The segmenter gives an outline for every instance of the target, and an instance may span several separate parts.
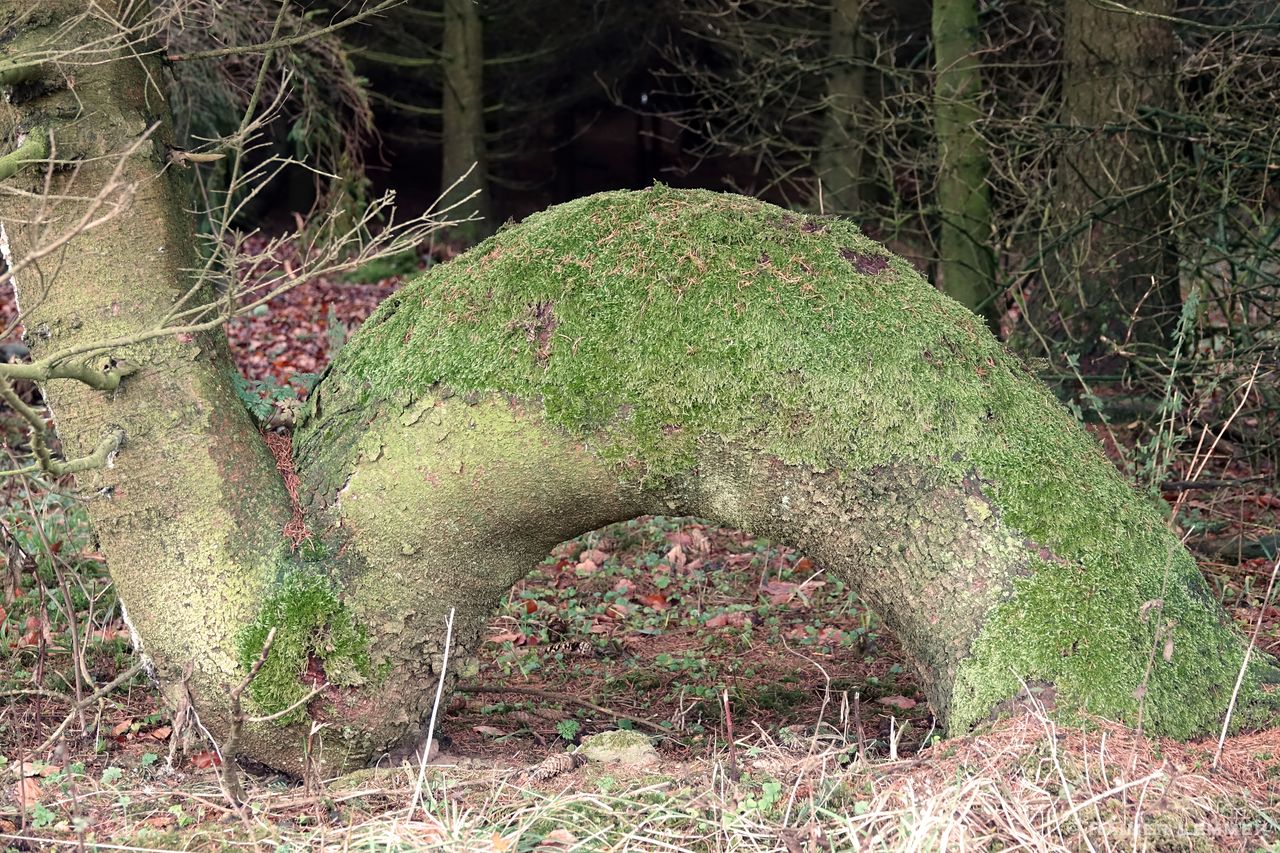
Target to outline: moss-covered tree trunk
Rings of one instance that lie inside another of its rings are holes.
[[[503,232],[391,296],[345,348],[313,394],[293,444],[313,538],[294,556],[281,534],[291,509],[261,442],[233,396],[220,338],[176,336],[111,351],[143,366],[118,392],[104,393],[57,381],[45,388],[71,453],[92,445],[108,426],[127,435],[112,467],[80,480],[117,588],[158,678],[175,701],[188,696],[215,738],[226,734],[226,695],[276,628],[270,659],[251,687],[251,713],[274,713],[321,692],[277,721],[249,725],[242,751],[260,762],[297,772],[309,755],[331,769],[365,761],[420,738],[440,676],[457,672],[499,598],[558,541],[645,512],[696,515],[796,544],[865,595],[901,639],[946,730],[963,732],[1030,684],[1065,711],[1090,710],[1180,737],[1216,728],[1226,708],[1243,647],[1186,553],[1158,514],[1122,481],[1086,434],[969,313],[847,222],[804,217],[744,197],[661,188],[598,195],[552,209]],[[36,355],[145,328],[184,287],[192,232],[165,155],[165,105],[151,84],[162,71],[130,56],[77,69],[75,96],[42,88],[7,114],[9,141],[48,126],[67,156],[122,151],[160,122],[123,168],[137,191],[116,218],[72,240],[58,262],[25,269],[17,282]],[[89,160],[54,177],[48,199],[63,224],[110,178],[108,160]],[[35,197],[5,195],[0,211],[15,262],[42,243],[27,227],[40,203],[40,181],[20,174]],[[17,37],[93,39],[98,29],[60,30],[52,17]],[[1261,695],[1255,666],[1242,695],[1252,709]],[[443,647],[450,612],[455,645]]]
[[[992,226],[986,145],[978,126],[983,116],[983,86],[979,56],[979,22],[977,0],[934,0],[932,15],[932,33],[935,53],[934,122],[938,153],[937,199],[940,225],[939,274],[943,291],[962,304],[985,317],[994,329],[998,327],[994,256],[991,246]]]
[[[1168,236],[1170,201],[1168,144],[1143,110],[1172,108],[1176,41],[1169,18],[1174,12],[1173,0],[1138,0],[1120,7],[1086,0],[1067,0],[1064,39],[1063,123],[1068,128],[1055,172],[1055,207],[1046,229],[1044,284],[1028,305],[1029,319],[1049,336],[1068,335],[1078,349],[1093,353],[1111,350],[1099,340],[1104,336],[1123,347],[1133,341],[1167,351],[1174,338],[1181,306],[1176,250]]]
[[[444,0],[443,58],[443,112],[442,187],[456,185],[442,200],[448,205],[474,194],[474,198],[457,209],[459,215],[475,213],[476,219],[472,226],[481,236],[492,231],[492,204],[484,132],[483,33],[478,0]]]

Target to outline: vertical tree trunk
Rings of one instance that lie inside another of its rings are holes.
[[[173,703],[194,695],[205,727],[220,732],[225,722],[227,687],[240,681],[235,642],[241,628],[254,617],[289,547],[280,533],[291,512],[272,459],[233,390],[224,336],[217,333],[173,335],[112,348],[109,355],[141,366],[116,392],[98,391],[70,379],[52,380],[43,387],[68,459],[87,454],[110,428],[124,431],[125,443],[111,466],[79,475],[76,481],[135,636]],[[30,194],[0,193],[0,215],[11,265],[70,233],[63,249],[18,272],[13,282],[34,359],[103,340],[128,341],[156,325],[187,288],[189,270],[196,267],[189,186],[167,154],[173,144],[162,69],[155,53],[120,50],[112,62],[101,53],[78,64],[73,51],[81,44],[105,45],[119,32],[105,18],[115,4],[78,2],[53,3],[32,15],[30,3],[0,0],[0,25],[27,22],[5,45],[16,56],[44,50],[68,57],[36,91],[53,90],[31,99],[15,98],[5,141],[29,134],[51,134],[58,160],[77,164],[52,173],[46,195],[44,169],[34,165],[5,182]],[[96,197],[115,185],[92,219],[114,211],[113,217],[89,230],[77,229]],[[58,88],[73,73],[75,88]],[[115,170],[122,155],[135,145],[137,149]],[[263,743],[251,735],[251,750]]]
[[[1119,10],[1088,0],[1069,0],[1066,5],[1063,121],[1070,129],[1056,169],[1054,228],[1049,230],[1044,291],[1029,307],[1030,319],[1053,332],[1063,331],[1086,351],[1099,351],[1101,335],[1116,341],[1134,340],[1166,349],[1172,341],[1181,306],[1175,249],[1164,233],[1169,221],[1168,153],[1159,138],[1141,128],[1143,106],[1169,107],[1173,99],[1175,39],[1170,22],[1154,16],[1173,14],[1173,0],[1138,0]]]
[[[813,200],[815,209],[820,206],[824,212],[850,215],[857,219],[873,193],[871,178],[871,160],[867,153],[866,128],[860,119],[867,114],[869,44],[860,31],[862,10],[865,0],[833,0],[830,16],[829,57],[832,65],[827,77],[824,130],[818,153],[817,176],[821,184],[819,197]]]
[[[997,327],[994,256],[990,244],[992,228],[986,147],[976,125],[982,118],[983,86],[978,51],[979,26],[976,0],[934,0],[932,23],[936,73],[934,97],[935,130],[938,148],[938,206],[940,222],[940,286],[945,293],[981,315],[993,328]]]
[[[492,208],[485,142],[484,121],[482,24],[477,0],[445,0],[443,47],[444,57],[442,182],[446,187],[466,175],[444,199],[447,205],[474,193],[475,197],[461,206],[458,213],[476,212],[477,220],[472,226],[484,235],[492,230]]]

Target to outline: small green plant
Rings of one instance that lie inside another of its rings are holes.
[[[112,785],[119,781],[123,775],[123,770],[115,766],[109,766],[103,770],[101,777],[102,784],[107,785]]]
[[[375,259],[346,274],[344,280],[351,283],[363,283],[372,284],[393,277],[411,275],[420,269],[420,261],[416,251],[412,250],[405,251]]]
[[[557,732],[562,739],[569,742],[575,741],[581,729],[581,724],[576,720],[567,718],[559,721],[556,726]]]
[[[319,379],[318,374],[308,373],[300,373],[292,376],[286,384],[282,385],[277,382],[274,376],[269,375],[263,379],[250,380],[237,373],[232,378],[237,397],[257,422],[266,422],[271,416],[278,404],[296,401],[311,390]]]
[[[56,819],[56,815],[41,803],[37,803],[32,806],[29,814],[34,828],[46,828],[52,826]]]
[[[157,753],[150,752],[146,752],[140,758],[139,762],[141,767],[149,767],[157,763],[159,756]]]

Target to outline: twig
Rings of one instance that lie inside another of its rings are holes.
[[[171,54],[166,58],[172,62],[222,58],[229,56],[272,51],[297,45],[313,39],[327,35],[352,25],[392,7],[406,2],[406,0],[384,0],[384,1],[349,18],[327,27],[284,38],[270,40],[261,44],[242,46],[235,46],[186,54]]]
[[[471,693],[485,693],[525,695],[549,700],[574,704],[618,719],[625,720],[660,734],[671,734],[668,730],[648,720],[628,715],[571,695],[533,688],[463,684],[455,688],[456,692]]]
[[[1245,651],[1224,719],[1211,767],[1217,770],[1223,750],[1231,719],[1263,621],[1271,600],[1277,576],[1280,571],[1280,558],[1277,558],[1273,565],[1267,588]]]
[[[726,776],[731,782],[738,783],[742,777],[738,764],[734,731],[728,691],[724,689],[721,696],[726,726],[726,733],[728,744],[728,765],[726,769]]]
[[[220,776],[224,792],[233,807],[239,811],[244,804],[244,793],[235,764],[235,754],[245,718],[241,702],[242,696],[265,664],[274,641],[276,630],[274,625],[269,631],[258,657],[245,677],[230,693],[230,708],[231,716],[229,733],[221,749],[222,757]]]
[[[455,608],[451,607],[446,620],[446,629],[441,668],[437,678],[436,694],[434,700],[426,737],[419,759],[419,768],[408,816],[412,817],[420,801],[422,789],[425,781],[425,769],[431,758],[430,749],[439,708],[443,693],[443,688],[448,671],[449,658],[451,647]]]
[[[122,684],[128,681],[142,669],[143,663],[139,661],[111,681],[96,690],[91,694],[74,703],[72,710],[52,734],[38,747],[33,752],[42,753],[49,748],[57,741],[68,724],[86,707],[109,694]]]

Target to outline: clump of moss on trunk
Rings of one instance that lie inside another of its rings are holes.
[[[264,602],[255,620],[240,633],[238,652],[240,664],[246,672],[258,658],[272,628],[276,629],[268,659],[250,686],[250,696],[265,714],[275,714],[298,702],[322,682],[341,687],[354,687],[363,684],[371,672],[368,637],[341,601],[329,579],[300,566],[289,566],[278,587]],[[276,720],[281,726],[305,720],[306,708],[301,706]]]

